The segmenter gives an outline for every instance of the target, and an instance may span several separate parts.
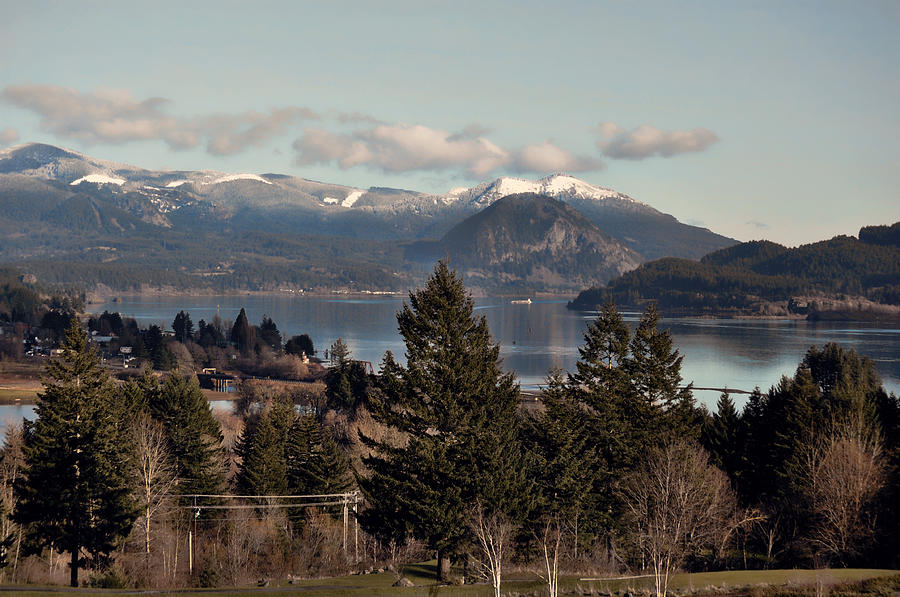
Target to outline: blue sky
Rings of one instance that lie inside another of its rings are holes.
[[[684,220],[742,240],[765,238],[793,245],[841,234],[856,234],[861,225],[900,221],[900,35],[899,2],[457,2],[24,2],[0,1],[0,146],[41,140],[104,158],[152,168],[211,169],[233,172],[279,172],[358,187],[390,186],[438,193],[505,174],[533,179],[559,170],[623,192]]]

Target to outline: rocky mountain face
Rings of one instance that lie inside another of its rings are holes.
[[[575,291],[586,282],[597,285],[638,266],[641,258],[625,245],[603,233],[585,217],[561,201],[542,195],[526,193],[505,196],[491,203],[488,207],[453,227],[441,240],[435,243],[419,243],[409,246],[410,257],[432,261],[443,256],[449,257],[452,265],[464,273],[470,284],[490,290],[501,289],[505,286],[538,288],[559,291]]]
[[[355,262],[373,253],[372,244],[427,241],[441,238],[462,222],[510,195],[529,193],[555,198],[573,208],[603,233],[630,251],[619,260],[623,263],[640,262],[660,256],[696,257],[736,242],[708,230],[686,225],[629,196],[558,173],[534,182],[506,177],[437,195],[408,190],[380,188],[360,189],[279,174],[228,173],[212,171],[155,171],[98,159],[51,145],[29,144],[0,150],[0,230],[11,237],[0,245],[0,259],[53,258],[72,253],[89,236],[129,237],[131,247],[137,246],[135,238],[143,235],[155,242],[167,237],[166,250],[182,236],[199,242],[204,234],[233,239],[260,233],[288,238],[315,238],[315,245]],[[126,259],[122,247],[104,257],[111,260]],[[352,254],[342,239],[354,239],[360,255]],[[556,272],[547,251],[543,267]],[[589,258],[589,262],[606,272],[609,266]],[[545,232],[556,236],[563,233],[552,227]],[[209,263],[204,267],[221,268],[223,263]],[[404,269],[404,263],[391,263],[390,267]],[[234,245],[232,250],[254,249]],[[568,254],[564,251],[555,254],[561,259]]]

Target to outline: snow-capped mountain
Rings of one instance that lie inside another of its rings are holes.
[[[582,213],[603,232],[620,240],[646,260],[668,255],[695,258],[734,242],[704,229],[685,225],[626,194],[559,173],[535,181],[506,177],[441,194],[375,187],[364,189],[318,182],[282,174],[231,173],[214,171],[156,171],[94,158],[75,151],[44,144],[27,144],[0,150],[0,194],[38,193],[55,196],[61,203],[74,193],[99,197],[149,223],[178,227],[180,219],[193,226],[224,227],[234,230],[266,230],[276,233],[331,235],[376,240],[413,240],[438,238],[459,222],[511,194],[533,193],[561,200]]]
[[[483,208],[506,196],[514,194],[531,193],[557,198],[574,198],[600,201],[617,200],[645,205],[626,195],[610,189],[599,187],[565,174],[557,173],[535,181],[506,177],[502,177],[488,183],[483,183],[471,188],[458,188],[450,191],[447,196]]]

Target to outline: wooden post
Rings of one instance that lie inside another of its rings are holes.
[[[188,549],[189,559],[189,573],[192,574],[193,564],[193,537],[192,532],[189,528],[189,537],[188,535],[189,541]]]
[[[346,557],[347,551],[347,543],[348,521],[348,496],[345,494],[342,499],[343,505],[343,550]]]
[[[193,533],[194,539],[194,543],[196,543],[197,533],[197,524],[200,512],[197,506],[197,497],[195,494],[194,499],[194,505],[195,509],[194,516],[194,528]],[[195,555],[192,549],[192,561]]]
[[[357,518],[358,510],[358,493],[354,491],[354,501],[353,505],[354,521],[354,558],[356,563],[359,563],[358,548],[358,516]]]

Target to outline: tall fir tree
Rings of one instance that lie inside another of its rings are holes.
[[[193,323],[188,312],[181,310],[174,318],[172,325],[176,340],[183,343],[193,339],[194,334]]]
[[[287,448],[289,433],[295,418],[292,400],[287,395],[279,395],[272,399],[263,410],[250,416],[235,450],[241,461],[237,479],[238,490],[245,495],[284,495],[288,492]]]
[[[125,426],[121,424],[115,388],[94,350],[90,348],[76,319],[65,334],[63,359],[50,361],[47,365],[43,392],[39,394],[35,421],[25,423],[25,466],[16,486],[19,499],[13,517],[27,529],[27,544],[35,553],[47,547],[70,553],[70,583],[78,587],[78,570],[86,565],[103,566],[128,534],[138,512],[129,487],[134,458]]]
[[[675,345],[669,330],[659,328],[661,318],[655,303],[650,303],[643,313],[630,342],[630,355],[626,369],[629,375],[634,392],[640,406],[636,417],[647,417],[639,426],[651,433],[664,434],[679,438],[687,436],[697,436],[700,428],[690,387],[682,387],[681,366],[684,359]]]
[[[230,340],[242,354],[248,354],[254,345],[254,336],[253,329],[248,319],[244,308],[242,307],[237,318],[234,322],[230,335]]]
[[[584,409],[577,400],[562,371],[551,371],[541,397],[544,409],[529,419],[528,442],[535,454],[530,462],[537,487],[538,499],[535,504],[536,509],[529,518],[533,524],[539,524],[548,517],[557,517],[573,531],[576,547],[581,540],[592,536],[590,525],[585,525],[584,520],[594,508],[592,492],[604,470],[604,463],[599,453]],[[531,530],[538,537],[539,529]]]
[[[357,408],[365,402],[368,393],[370,382],[369,377],[362,363],[351,359],[351,352],[341,337],[331,347],[330,352],[332,364],[329,368],[325,378],[326,386],[326,406],[331,409],[348,412],[353,416],[356,412]]]
[[[150,398],[149,407],[151,416],[162,424],[168,436],[178,480],[177,491],[181,494],[214,494],[219,492],[224,482],[223,438],[218,421],[213,416],[209,404],[194,378],[190,381],[173,372]]]
[[[724,391],[717,402],[717,410],[707,421],[702,430],[701,439],[703,446],[709,453],[711,463],[726,472],[734,482],[741,467],[740,461],[741,455],[739,437],[742,425],[741,417],[728,393]]]
[[[478,502],[489,511],[512,513],[525,509],[523,502],[531,497],[526,476],[520,435],[519,390],[512,374],[502,372],[499,346],[492,341],[485,318],[474,316],[474,303],[464,287],[461,277],[441,260],[423,288],[412,292],[397,317],[400,333],[406,345],[406,367],[399,365],[389,352],[384,358],[379,392],[369,400],[374,420],[402,432],[409,440],[401,444],[364,438],[375,451],[365,462],[372,474],[359,482],[372,507],[362,522],[375,533],[381,532],[377,524],[400,515],[413,535],[438,552],[438,578],[447,580],[451,557],[460,553],[467,538],[467,525],[470,509]],[[397,525],[393,523],[388,531],[397,533]]]
[[[573,399],[586,411],[586,418],[606,471],[611,472],[630,468],[643,447],[637,440],[634,429],[636,418],[646,419],[646,415],[642,411],[645,405],[635,397],[629,374],[629,355],[630,331],[621,314],[613,303],[607,303],[595,320],[589,323],[584,334],[584,344],[579,349],[579,359],[576,364],[576,372],[567,382]],[[601,494],[612,495],[612,491],[600,490]],[[607,473],[602,478],[611,479]]]
[[[289,431],[286,449],[287,454],[289,487],[292,493],[303,495],[330,494],[347,492],[351,485],[349,461],[328,431],[322,427],[313,415],[307,414],[296,418]]]

